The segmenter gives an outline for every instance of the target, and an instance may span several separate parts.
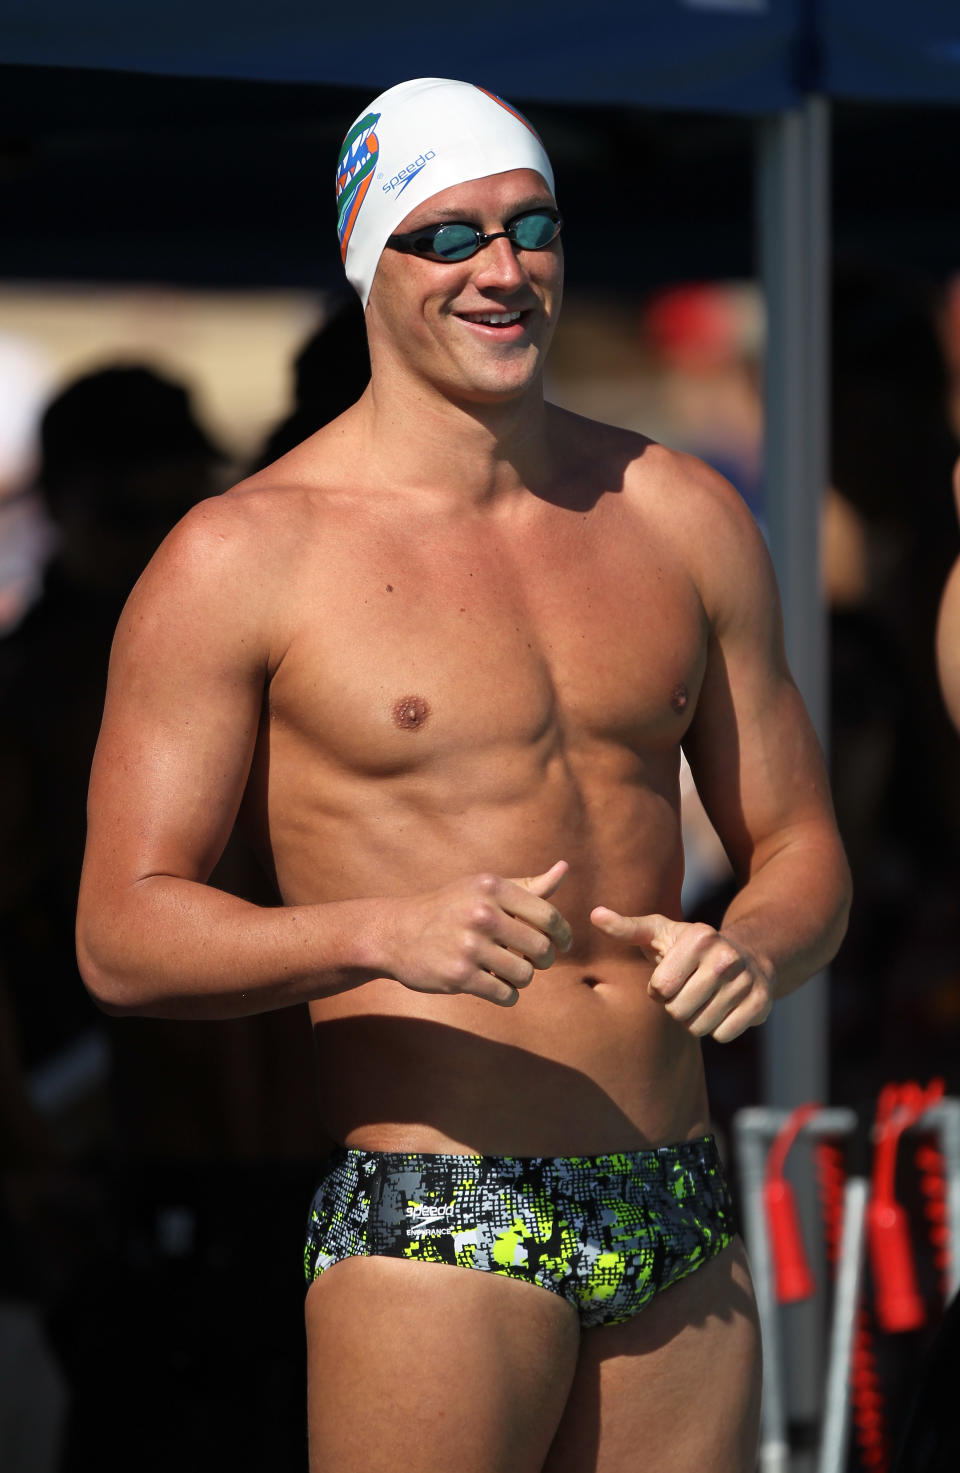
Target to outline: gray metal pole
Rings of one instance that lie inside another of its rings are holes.
[[[735,1146],[743,1198],[745,1236],[761,1329],[763,1364],[762,1422],[758,1460],[759,1473],[790,1473],[790,1451],[786,1416],[778,1318],[775,1296],[771,1247],[767,1230],[763,1196],[766,1160],[770,1138],[778,1126],[769,1127],[769,1110],[747,1108],[738,1112],[734,1122]]]
[[[825,100],[811,97],[804,106],[761,122],[758,177],[761,268],[768,317],[765,369],[765,473],[768,534],[783,606],[787,651],[791,668],[822,742],[826,739],[826,625],[820,581],[819,534],[822,497],[828,481],[828,394],[829,110]],[[788,1108],[808,1100],[827,1099],[825,984],[821,976],[778,1005],[765,1030],[766,1102]]]
[[[769,541],[780,587],[789,663],[822,741],[826,733],[826,626],[819,575],[819,530],[822,496],[828,480],[828,419],[829,107],[824,99],[808,98],[802,107],[765,118],[759,126],[758,209],[760,263],[767,310],[767,344],[765,366],[765,483]],[[763,1084],[766,1104],[788,1108],[808,1100],[825,1103],[828,1097],[828,1025],[825,975],[819,974],[794,995],[778,1003],[763,1031]],[[819,1419],[826,1332],[822,1306],[815,1301],[791,1308],[789,1342],[784,1345],[790,1416],[809,1423]],[[813,1170],[791,1173],[807,1243],[820,1244]],[[813,1253],[814,1274],[822,1281],[824,1262]]]
[[[856,1329],[865,1243],[865,1223],[869,1184],[865,1178],[852,1177],[845,1186],[843,1225],[838,1274],[835,1291],[830,1352],[828,1364],[824,1421],[818,1473],[843,1473],[846,1463],[850,1400],[849,1389],[851,1361]]]
[[[759,1473],[788,1473],[792,1465],[787,1415],[790,1386],[784,1373],[785,1347],[781,1333],[781,1315],[775,1299],[772,1253],[763,1198],[767,1158],[771,1142],[789,1117],[789,1111],[757,1105],[739,1110],[733,1120],[734,1140],[742,1192],[745,1238],[757,1300],[763,1347],[763,1395],[761,1435],[758,1460]],[[857,1123],[854,1111],[836,1107],[819,1111],[803,1128],[800,1139],[851,1135]],[[804,1233],[809,1255],[814,1242],[821,1239],[821,1230],[818,1224],[815,1239]],[[791,1314],[806,1306],[790,1306]]]

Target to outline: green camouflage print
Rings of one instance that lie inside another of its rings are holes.
[[[578,1311],[583,1328],[627,1320],[657,1293],[717,1255],[737,1231],[732,1202],[714,1139],[709,1137],[646,1151],[568,1158],[506,1158],[470,1155],[372,1152],[348,1147],[333,1150],[311,1207],[305,1255],[307,1285],[335,1263],[352,1256],[387,1256],[481,1270],[532,1283],[566,1298]]]

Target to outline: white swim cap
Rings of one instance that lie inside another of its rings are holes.
[[[428,198],[453,185],[515,169],[529,169],[539,173],[553,193],[554,175],[541,141],[527,120],[506,102],[476,85],[446,79],[422,78],[398,84],[378,96],[350,127],[339,154],[336,186],[341,253],[348,279],[358,292],[364,308],[385,242],[411,210]]]

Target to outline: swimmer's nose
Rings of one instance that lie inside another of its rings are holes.
[[[474,278],[478,286],[491,287],[495,286],[501,289],[510,289],[525,283],[527,275],[516,250],[507,237],[500,237],[490,242],[483,251],[477,253],[476,260],[479,266]]]

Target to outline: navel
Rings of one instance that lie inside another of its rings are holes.
[[[406,695],[396,702],[393,708],[393,719],[395,724],[402,729],[412,731],[419,730],[426,722],[430,713],[429,705],[424,698],[416,695]]]

